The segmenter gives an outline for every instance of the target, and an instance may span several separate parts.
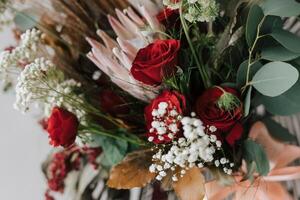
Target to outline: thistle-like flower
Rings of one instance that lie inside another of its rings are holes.
[[[135,97],[144,101],[148,101],[156,96],[156,92],[158,88],[148,86],[134,79],[130,73],[130,69],[138,51],[154,41],[156,39],[162,39],[163,36],[158,33],[163,30],[163,28],[155,17],[161,9],[162,5],[159,1],[155,2],[147,0],[129,0],[139,13],[137,13],[130,7],[122,12],[116,8],[117,19],[109,15],[108,14],[108,19],[113,29],[117,36],[116,40],[113,39],[101,30],[97,32],[104,44],[102,44],[91,38],[86,38],[92,47],[92,49],[88,56],[100,69],[110,77],[112,81],[124,90],[128,92]]]

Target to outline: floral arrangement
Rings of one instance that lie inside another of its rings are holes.
[[[15,108],[23,112],[30,110],[36,104],[43,112],[41,123],[48,134],[51,146],[63,148],[51,155],[43,167],[50,187],[46,194],[46,199],[51,200],[55,192],[61,193],[65,191],[68,173],[81,171],[81,178],[93,173],[85,185],[80,178],[77,194],[80,198],[92,194],[99,180],[105,180],[107,186],[116,194],[117,190],[144,187],[148,184],[154,184],[166,191],[174,191],[181,200],[224,199],[232,194],[238,199],[290,199],[290,195],[279,182],[299,178],[300,168],[288,166],[291,162],[300,157],[300,148],[286,143],[295,141],[295,137],[273,119],[273,115],[290,115],[300,112],[299,96],[300,38],[286,22],[291,17],[300,15],[300,4],[293,0],[148,0],[109,1],[101,3],[97,1],[81,2],[73,0],[36,2],[27,0],[29,8],[18,9],[17,2],[0,1],[4,11],[14,14],[14,22],[21,33],[17,46],[5,50],[0,57],[0,74],[6,85],[15,87],[16,97]],[[92,165],[94,172],[84,173],[85,167]],[[262,107],[264,112],[257,112]],[[72,180],[71,185],[78,181]]]

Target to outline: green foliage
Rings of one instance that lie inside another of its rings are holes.
[[[251,7],[248,15],[246,27],[246,39],[249,46],[252,46],[255,40],[257,33],[258,26],[264,17],[264,15],[262,9],[257,5],[255,5]]]
[[[245,141],[244,140],[243,147],[244,158],[247,164],[247,166],[248,172],[253,171],[254,167],[253,163],[255,166],[256,172],[263,176],[268,174],[270,170],[269,161],[265,152],[262,146],[255,142],[255,141],[249,139]]]
[[[263,121],[267,128],[270,134],[276,139],[287,142],[293,142],[297,140],[297,138],[289,132],[289,130],[283,127],[275,121],[273,119],[269,118],[265,118],[261,121]]]
[[[291,65],[287,63],[281,62],[272,62],[265,65],[259,70],[257,72],[254,76],[251,82],[251,83],[255,88],[257,90],[261,93],[266,96],[274,97],[279,95],[285,92],[289,89],[297,82],[299,75],[299,73],[297,69]]]
[[[14,17],[14,22],[21,31],[26,31],[27,29],[31,29],[35,27],[38,24],[39,18],[38,16],[34,14],[35,13],[29,10],[25,10],[23,11],[17,12]]]
[[[238,87],[240,88],[246,84],[247,69],[248,65],[248,60],[245,60],[240,66],[237,73],[237,77],[236,82]],[[263,66],[260,61],[255,61],[250,67],[249,75],[249,79],[251,80],[258,70]]]
[[[300,53],[298,53],[292,52],[288,50],[284,47],[279,45],[275,46],[269,47],[266,48],[263,48],[261,54],[261,58],[272,61],[289,61],[294,59],[300,56]]]
[[[267,96],[259,95],[257,97],[258,101],[262,103],[269,112],[275,115],[283,115],[283,116],[295,114],[299,112],[300,112],[300,103],[299,105],[300,99],[300,80],[297,81],[297,82],[291,89],[277,97],[272,98]]]
[[[251,104],[251,96],[253,87],[251,86],[250,86],[247,92],[244,102],[244,117],[247,117],[249,115]]]
[[[101,161],[101,164],[104,166],[109,168],[119,163],[125,156],[128,152],[129,146],[130,146],[128,142],[124,140],[118,140],[104,136],[93,134],[92,133],[93,143],[94,144],[100,146],[103,150],[103,157]]]
[[[262,0],[261,6],[263,10],[265,15],[273,15],[283,17],[289,17],[296,16],[300,14],[300,4],[298,3],[294,0],[264,0],[263,2]]]
[[[275,29],[270,35],[276,40],[284,47],[290,51],[296,53],[300,54],[300,37],[288,31],[280,29]]]

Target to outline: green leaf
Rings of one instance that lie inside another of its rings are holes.
[[[270,34],[275,29],[282,29],[284,23],[281,17],[275,16],[266,16],[264,21],[260,30],[262,32],[260,33],[261,35]]]
[[[283,17],[289,17],[296,16],[300,14],[300,4],[298,3],[294,0],[264,0],[263,2],[262,0],[261,6],[265,15],[273,15]]]
[[[15,16],[14,17],[14,22],[21,31],[27,31],[25,30],[30,29],[36,26],[39,19],[38,15],[35,15],[33,11],[28,10],[24,10],[24,11],[17,12]]]
[[[246,27],[246,38],[248,46],[251,47],[253,44],[257,34],[257,31],[259,23],[261,22],[264,16],[264,14],[261,8],[257,5],[253,5],[250,9],[247,20]]]
[[[260,145],[252,140],[247,139],[249,140],[244,141],[243,149],[244,153],[244,159],[246,160],[247,164],[247,166],[252,166],[250,165],[254,162],[256,165],[256,172],[263,176],[268,174],[270,170],[269,161],[265,152],[261,145]]]
[[[264,59],[272,61],[289,61],[294,59],[300,56],[300,53],[295,53],[290,51],[283,47],[278,45],[279,46],[269,47],[262,49],[261,56]]]
[[[265,118],[261,121],[263,121],[267,128],[270,134],[276,139],[283,141],[289,142],[293,142],[297,140],[297,138],[289,132],[289,130],[283,127],[275,121],[270,118]]]
[[[270,35],[283,46],[290,51],[296,53],[300,53],[300,37],[288,31],[279,29],[275,29],[277,30],[273,30],[273,31]]]
[[[257,96],[256,98],[265,106],[266,110],[275,115],[280,115],[285,116],[295,114],[300,112],[300,78],[295,85],[289,90],[281,95],[277,97],[273,97],[273,98],[261,95]]]
[[[102,158],[101,164],[105,166],[110,168],[110,167],[115,165],[119,163],[125,156],[127,152],[128,148],[128,142],[127,142],[123,140],[118,140],[107,137],[94,134],[92,134],[93,140],[92,144],[94,144],[99,146],[103,149],[104,155],[103,160]]]
[[[247,92],[247,93],[244,103],[244,115],[246,118],[249,114],[251,105],[251,98],[252,88],[254,87],[250,86]]]
[[[246,84],[247,68],[248,64],[248,60],[245,60],[240,66],[237,73],[237,80],[236,78],[237,85],[240,89],[242,87]],[[263,65],[258,61],[255,61],[250,67],[249,80],[251,80],[256,73]]]
[[[299,75],[299,73],[297,69],[291,65],[287,63],[281,62],[272,62],[265,65],[259,70],[257,72],[254,76],[251,82],[251,83],[255,88],[257,90],[261,93],[266,96],[274,97],[279,95],[285,92],[289,89],[297,82]]]

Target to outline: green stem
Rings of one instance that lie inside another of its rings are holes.
[[[122,136],[120,136],[116,133],[113,133],[106,130],[105,131],[101,130],[102,129],[98,127],[97,127],[92,126],[92,125],[85,129],[84,127],[83,129],[78,132],[85,133],[89,133],[103,136],[111,138],[117,140],[122,140],[130,143],[133,144],[141,146],[147,146],[147,144],[143,141],[139,139],[137,140],[130,138]]]
[[[249,85],[250,74],[250,70],[252,65],[255,61],[252,62],[253,53],[258,41],[261,37],[262,37],[264,36],[260,36],[260,30],[263,23],[266,17],[265,15],[260,22],[257,28],[257,31],[255,39],[252,46],[249,49],[249,56],[247,69],[246,82],[245,86],[242,88],[246,89],[247,85]]]
[[[187,25],[183,16],[182,9],[182,5],[179,10],[180,12],[180,18],[183,29],[187,40],[191,50],[193,56],[195,60],[197,66],[199,70],[199,72],[202,78],[203,82],[205,88],[209,88],[211,85],[211,83],[206,72],[203,68],[200,63],[197,55],[192,42],[191,38],[190,38],[188,30]]]

